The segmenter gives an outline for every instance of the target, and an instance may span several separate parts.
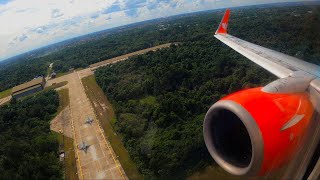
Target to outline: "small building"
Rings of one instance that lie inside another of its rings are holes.
[[[45,79],[42,77],[38,77],[26,83],[13,87],[12,92],[11,91],[12,98],[18,99],[20,98],[43,90],[45,85]]]
[[[52,72],[51,75],[51,79],[57,78],[55,77],[58,75],[54,72]]]
[[[65,157],[65,153],[64,152],[60,152],[59,156],[60,162],[63,162]]]

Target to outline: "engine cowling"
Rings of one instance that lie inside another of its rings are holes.
[[[288,162],[297,150],[301,141],[301,138],[306,130],[313,114],[313,107],[310,101],[307,93],[287,94],[274,94],[263,92],[261,87],[239,91],[226,97],[211,106],[206,115],[204,122],[204,140],[209,152],[216,162],[223,168],[230,173],[236,175],[262,175],[279,168]]]

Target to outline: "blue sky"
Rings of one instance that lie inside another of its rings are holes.
[[[212,0],[0,0],[0,21],[1,25],[0,32],[0,60],[50,44],[78,36],[101,30],[141,21],[162,17],[166,17],[174,15],[212,9],[245,5],[280,2],[297,1],[303,0]]]

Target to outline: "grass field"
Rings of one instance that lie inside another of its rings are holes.
[[[57,133],[56,133],[58,137],[59,143],[62,146],[65,153],[64,165],[65,179],[68,180],[78,180],[77,169],[76,161],[75,157],[75,153],[73,143],[73,139],[62,135],[63,134]],[[68,106],[70,102],[69,97],[69,90],[67,89],[64,89],[57,91],[59,95],[59,105],[57,114],[61,112],[62,110]]]
[[[64,82],[55,83],[50,86],[45,88],[45,90],[49,90],[58,88],[66,85],[67,84],[69,83],[66,81],[62,81]]]
[[[204,169],[194,173],[189,177],[186,179],[191,180],[199,180],[197,179],[206,180],[210,180],[214,178],[215,179],[221,179],[238,180],[243,179],[243,177],[241,176],[234,176],[230,174],[225,171],[220,167],[217,165],[215,166],[209,166]],[[249,177],[248,179],[250,179]]]
[[[62,89],[58,91],[57,91],[59,95],[59,104],[60,102],[57,112],[59,113],[66,107],[68,106],[70,102],[69,97],[69,89]]]
[[[227,172],[217,165],[210,165],[212,166],[207,166],[207,167],[194,173],[186,179],[189,180],[200,180],[198,179],[205,180],[217,179],[220,180],[220,179],[227,180],[240,180],[246,178],[244,179],[253,180],[274,180],[281,179],[282,175],[284,172],[285,168],[282,168],[275,172],[262,176],[238,176],[232,175]]]
[[[95,112],[103,128],[107,138],[110,142],[112,147],[120,162],[126,174],[129,179],[143,179],[143,177],[130,157],[129,154],[122,143],[121,138],[114,130],[111,124],[112,121],[116,121],[114,112],[112,106],[104,94],[101,88],[97,84],[94,75],[81,79],[85,89],[85,91],[91,102]]]
[[[157,105],[157,102],[155,97],[153,96],[149,96],[144,98],[139,100],[140,103],[142,104],[151,105],[152,106]]]
[[[62,72],[57,73],[57,74],[56,78],[66,75],[72,73],[71,71],[67,71],[67,72],[60,73]]]
[[[77,180],[79,179],[77,173],[77,167],[76,163],[75,154],[73,143],[73,139],[62,135],[62,134],[54,132],[52,133],[55,133],[57,135],[59,143],[63,148],[64,153],[65,151],[64,168],[64,175],[66,180]]]
[[[78,69],[74,69],[74,71],[69,71],[61,73],[63,72],[61,72],[57,73],[57,78],[71,73],[75,71],[79,71],[85,69],[83,68],[76,68]]]
[[[3,98],[8,97],[6,96],[10,96],[11,92],[12,89],[7,89],[7,90],[0,92],[0,99]]]

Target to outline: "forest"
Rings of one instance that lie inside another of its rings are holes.
[[[7,105],[0,107],[0,179],[62,179],[62,167],[59,161],[58,154],[59,146],[56,135],[50,131],[50,124],[49,122],[57,111],[59,104],[59,98],[57,93],[53,90],[51,90],[17,101],[13,100]]]
[[[235,52],[214,38],[213,33],[218,24],[219,20],[223,15],[222,11],[188,15],[171,21],[162,22],[159,26],[163,29],[157,32],[172,35],[169,39],[181,42],[180,45],[134,57],[122,62],[99,69],[95,72],[97,82],[111,101],[116,111],[117,120],[114,126],[117,131],[122,137],[126,148],[142,173],[147,179],[184,178],[190,175],[195,171],[208,165],[214,163],[207,151],[204,142],[202,132],[202,124],[206,112],[211,105],[225,95],[241,89],[265,85],[276,78],[272,75]],[[301,58],[317,64],[320,64],[320,37],[316,30],[320,28],[320,7],[291,7],[236,9],[232,11],[230,22],[230,33],[245,40]]]
[[[128,26],[117,28],[115,30],[97,33],[82,38],[78,38],[77,42],[70,43],[49,53],[45,53],[41,55],[30,55],[26,57],[22,57],[14,61],[0,64],[0,91],[2,91],[32,79],[36,76],[42,75],[46,75],[49,64],[54,62],[54,69],[57,73],[62,72],[66,72],[71,68],[84,68],[93,63],[124,54],[164,43],[173,42],[196,42],[202,38],[213,34],[223,14],[224,10],[212,10],[209,11],[164,18]],[[319,33],[314,33],[319,30],[319,6],[308,6],[274,7],[269,5],[268,7],[261,6],[253,7],[245,7],[233,9],[231,17],[230,32],[234,35],[252,42],[292,55],[296,56],[305,60],[319,64]]]

